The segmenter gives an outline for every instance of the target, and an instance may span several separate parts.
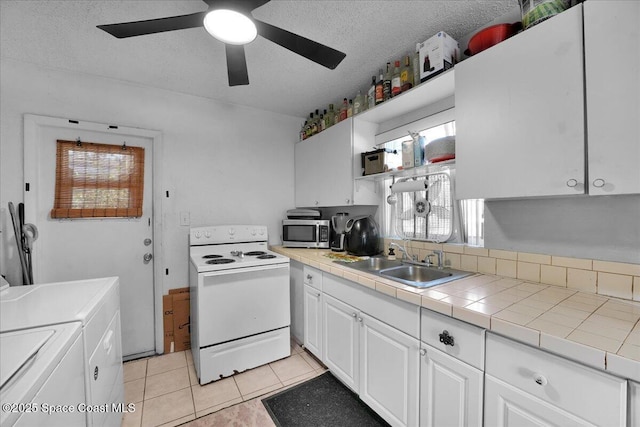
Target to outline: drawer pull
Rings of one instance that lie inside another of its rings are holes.
[[[424,349],[420,349],[420,355],[422,356],[426,356],[427,352],[426,349],[422,348]]]
[[[312,275],[308,274],[307,273],[306,279],[307,277],[307,280],[311,281],[312,279]]]
[[[548,382],[547,379],[543,375],[535,372],[533,378],[537,385],[545,386]]]
[[[440,335],[439,333],[439,338],[440,342],[446,345],[454,346],[454,337],[450,335],[449,334],[447,330],[443,330],[443,331]]]

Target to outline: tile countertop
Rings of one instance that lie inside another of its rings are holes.
[[[511,338],[552,352],[622,377],[640,381],[640,304],[633,302],[560,287],[493,275],[477,274],[427,289],[414,288],[382,277],[352,269],[325,256],[330,250],[288,248],[273,246],[271,250],[303,263],[394,297],[481,327]]]

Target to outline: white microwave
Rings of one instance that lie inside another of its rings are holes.
[[[284,247],[307,248],[329,248],[330,230],[330,220],[302,219],[286,219],[282,221],[282,238]]]

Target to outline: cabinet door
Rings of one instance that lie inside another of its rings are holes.
[[[322,361],[322,321],[321,292],[310,286],[304,284],[304,344],[307,349]]]
[[[358,310],[326,294],[323,297],[323,361],[333,374],[340,379],[355,392],[358,393],[359,369],[359,334]]]
[[[586,103],[588,134],[589,194],[621,194],[640,193],[640,143],[640,77],[640,1],[589,1],[584,4]]]
[[[483,199],[580,194],[584,193],[585,161],[582,12],[582,6],[578,5],[456,65],[455,82],[457,196],[462,199]]]
[[[629,389],[629,426],[640,426],[640,383],[631,381],[628,381]]]
[[[325,131],[295,145],[295,203],[297,207],[330,206],[340,206],[352,204],[354,180],[353,171],[352,126],[354,121],[350,118],[333,126]]]
[[[483,388],[483,372],[425,344],[421,352],[422,358],[420,373],[420,425],[430,427],[461,427],[482,426]]]
[[[594,425],[568,412],[562,410],[551,404],[522,391],[489,375],[485,375],[485,416],[484,425],[498,427],[580,427],[592,426]]]
[[[418,422],[419,378],[419,341],[365,314],[361,314],[362,322],[360,333],[360,398],[383,418],[393,426],[416,426]]]

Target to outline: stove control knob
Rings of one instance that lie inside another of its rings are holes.
[[[257,230],[255,228],[253,229],[252,229],[251,233],[254,237],[257,233]]]
[[[229,228],[228,232],[230,235],[234,235],[235,233],[235,229],[233,228]]]
[[[210,238],[211,236],[211,232],[208,231],[207,230],[204,234],[206,238]]]
[[[262,227],[259,232],[261,234],[259,235],[264,235],[265,231]]]
[[[197,231],[194,235],[196,239],[199,239],[201,236],[201,232]]]

